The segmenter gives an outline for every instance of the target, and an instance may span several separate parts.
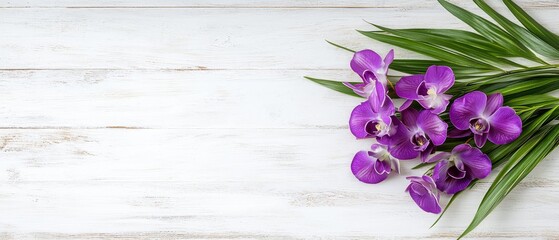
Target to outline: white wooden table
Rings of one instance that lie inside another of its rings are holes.
[[[372,29],[363,19],[391,27],[437,27],[466,28],[433,0],[369,0],[349,1],[245,0],[183,1],[113,0],[0,0],[0,239],[286,239],[309,238],[404,239],[453,239],[467,226],[491,180],[487,179],[460,198],[436,227],[428,229],[437,216],[422,212],[404,191],[408,183],[404,176],[422,173],[409,170],[414,163],[404,163],[403,176],[396,176],[377,186],[359,183],[350,172],[349,165],[354,152],[369,147],[371,141],[356,141],[346,128],[349,113],[359,100],[336,93],[303,79],[304,75],[328,78],[357,80],[348,67],[351,55],[326,44],[327,39],[358,49],[371,48],[384,54],[390,47],[361,36],[353,29]],[[469,236],[475,238],[559,239],[559,154],[556,150]],[[516,1],[555,32],[559,32],[559,2],[555,0],[529,1]],[[397,49],[395,57],[412,57],[409,52]],[[470,9],[475,9],[470,1],[457,3]],[[501,3],[490,1],[503,10]]]

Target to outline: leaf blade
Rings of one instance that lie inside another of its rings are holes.
[[[498,23],[510,34],[517,39],[523,44],[534,51],[544,56],[556,59],[559,58],[559,51],[550,45],[546,42],[535,36],[530,32],[509,20],[497,12],[486,3],[482,0],[474,0],[475,3],[486,13]]]
[[[323,86],[338,92],[348,95],[361,98],[362,97],[358,95],[350,89],[344,85],[343,86],[343,82],[315,78],[307,76],[303,77],[307,79]],[[355,84],[357,83],[353,83],[351,84]]]
[[[406,49],[411,50],[416,52],[430,57],[462,66],[466,66],[475,67],[483,69],[502,70],[494,66],[460,54],[452,53],[431,45],[419,42],[415,42],[401,37],[393,36],[375,32],[359,31],[362,34],[375,40],[387,43]]]
[[[472,13],[445,0],[438,0],[443,7],[452,14],[471,27],[483,36],[500,45],[504,48],[517,54],[523,56],[527,59],[540,63],[547,64],[547,63],[540,59],[527,48],[505,31],[491,22],[477,15]]]
[[[559,49],[559,36],[550,31],[543,26],[534,19],[526,12],[519,6],[511,0],[502,0],[511,12],[521,23],[524,26],[531,32],[538,37],[543,40],[556,49]]]
[[[504,176],[501,181],[493,183],[495,187],[486,193],[474,217],[469,225],[463,233],[459,237],[459,239],[465,236],[481,223],[489,214],[515,187],[523,179],[556,147],[559,141],[559,125],[554,125],[550,132],[546,134],[537,134],[518,150],[519,155],[526,156],[506,174]]]
[[[484,49],[478,48],[467,42],[463,43],[455,41],[449,41],[448,37],[427,34],[415,31],[409,31],[393,29],[374,24],[371,24],[376,27],[388,33],[415,41],[419,41],[458,52],[464,54],[468,54],[471,58],[478,59],[484,62],[487,62],[494,65],[507,65],[511,66],[524,68],[525,66],[519,64],[504,58],[497,57],[485,51]]]

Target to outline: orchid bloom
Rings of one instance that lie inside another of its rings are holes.
[[[399,173],[399,161],[390,155],[387,150],[385,146],[378,144],[373,144],[370,151],[360,151],[355,155],[351,164],[351,171],[359,181],[366,183],[373,184],[378,183],[386,179],[393,170]]]
[[[429,67],[424,75],[415,75],[402,77],[396,84],[395,88],[396,93],[399,97],[407,99],[400,108],[400,110],[404,110],[408,108],[413,101],[417,101],[422,107],[429,110],[435,114],[439,114],[445,111],[452,96],[444,93],[447,91],[453,86],[455,79],[454,74],[451,68],[446,66],[436,66],[434,65]]]
[[[392,124],[392,120],[391,116],[395,114],[395,108],[391,99],[387,96],[382,95],[382,99],[372,97],[354,108],[351,114],[349,122],[349,126],[352,133],[356,138],[361,139],[371,137],[382,137],[390,134]]]
[[[434,180],[430,177],[425,175],[421,177],[413,176],[406,178],[411,181],[410,185],[406,188],[406,192],[408,192],[417,205],[424,211],[437,214],[441,212],[441,207],[439,202],[440,198],[440,194],[436,187]]]
[[[362,78],[363,83],[353,85],[349,83],[345,82],[344,85],[350,88],[357,94],[368,99],[372,95],[378,95],[379,82],[383,87],[384,92],[380,95],[386,95],[387,76],[388,68],[392,62],[394,57],[394,51],[391,49],[383,60],[376,52],[366,49],[355,53],[350,63],[351,69]]]
[[[438,189],[448,194],[454,194],[465,189],[470,184],[473,179],[482,179],[486,177],[490,174],[492,167],[491,161],[487,155],[483,153],[480,149],[472,147],[468,144],[459,144],[449,153],[444,152],[434,156],[429,162],[434,162],[439,161],[433,171],[433,178]]]
[[[392,135],[383,137],[378,139],[379,143],[387,145],[391,154],[395,157],[402,160],[413,159],[420,155],[422,160],[425,161],[428,155],[432,153],[435,146],[438,146],[444,143],[446,139],[448,125],[436,115],[427,110],[418,111],[410,108],[401,113],[402,122],[393,117],[393,124],[396,129]]]
[[[487,96],[485,93],[478,91],[473,91],[455,100],[451,107],[449,114],[452,123],[458,130],[470,130],[474,135],[474,139],[477,147],[483,147],[487,139],[496,144],[506,144],[511,142],[517,138],[522,132],[522,122],[520,118],[512,108],[503,105],[503,98],[502,94],[498,93]]]

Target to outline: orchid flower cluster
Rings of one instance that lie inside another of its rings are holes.
[[[448,114],[451,124],[456,128],[449,132],[449,124],[442,120],[439,115],[445,113],[453,97],[445,93],[454,85],[455,79],[453,70],[446,66],[429,66],[424,74],[403,77],[392,87],[397,96],[406,101],[397,109],[388,94],[389,83],[387,76],[388,68],[394,58],[394,50],[390,51],[384,59],[375,52],[367,49],[355,53],[350,64],[352,70],[360,76],[363,82],[358,84],[343,83],[357,94],[367,99],[353,109],[349,122],[350,131],[357,139],[374,138],[377,142],[367,151],[361,151],[355,154],[350,169],[357,179],[365,183],[376,184],[388,178],[390,174],[400,172],[399,160],[410,160],[419,158],[422,162],[436,164],[425,175],[407,177],[410,183],[406,190],[418,206],[425,211],[436,214],[441,212],[440,199],[441,193],[454,194],[463,190],[475,179],[482,179],[488,176],[492,169],[492,163],[489,157],[480,150],[488,140],[495,144],[507,144],[516,139],[522,132],[522,123],[520,118],[512,108],[503,105],[503,96],[499,93],[490,95],[477,91],[467,93],[455,99],[451,105]],[[475,147],[466,142],[458,145],[450,152],[436,153],[436,148],[444,143],[447,138],[461,138],[473,135]],[[414,101],[418,103],[420,109],[416,109],[411,106]]]

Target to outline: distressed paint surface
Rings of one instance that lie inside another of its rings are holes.
[[[0,219],[0,239],[418,239],[453,239],[465,228],[492,179],[483,180],[458,200],[436,227],[428,229],[437,216],[421,212],[403,190],[408,182],[402,177],[395,177],[380,185],[373,186],[359,183],[348,170],[353,153],[368,147],[369,141],[355,141],[347,128],[348,114],[359,99],[336,93],[303,79],[305,75],[343,80],[358,80],[347,67],[351,54],[325,44],[327,39],[358,49],[369,47],[384,53],[390,48],[355,33],[353,29],[373,29],[361,19],[392,27],[414,27],[467,28],[432,1],[293,1],[285,0],[263,1],[100,1],[0,1]],[[469,237],[473,239],[513,238],[522,239],[559,239],[559,154],[557,150],[543,161]],[[559,32],[559,1],[517,1],[555,32]],[[410,170],[414,163],[403,162],[403,175],[423,173]],[[412,57],[411,53],[399,50],[396,57]],[[475,9],[472,2],[457,2],[468,9]]]

